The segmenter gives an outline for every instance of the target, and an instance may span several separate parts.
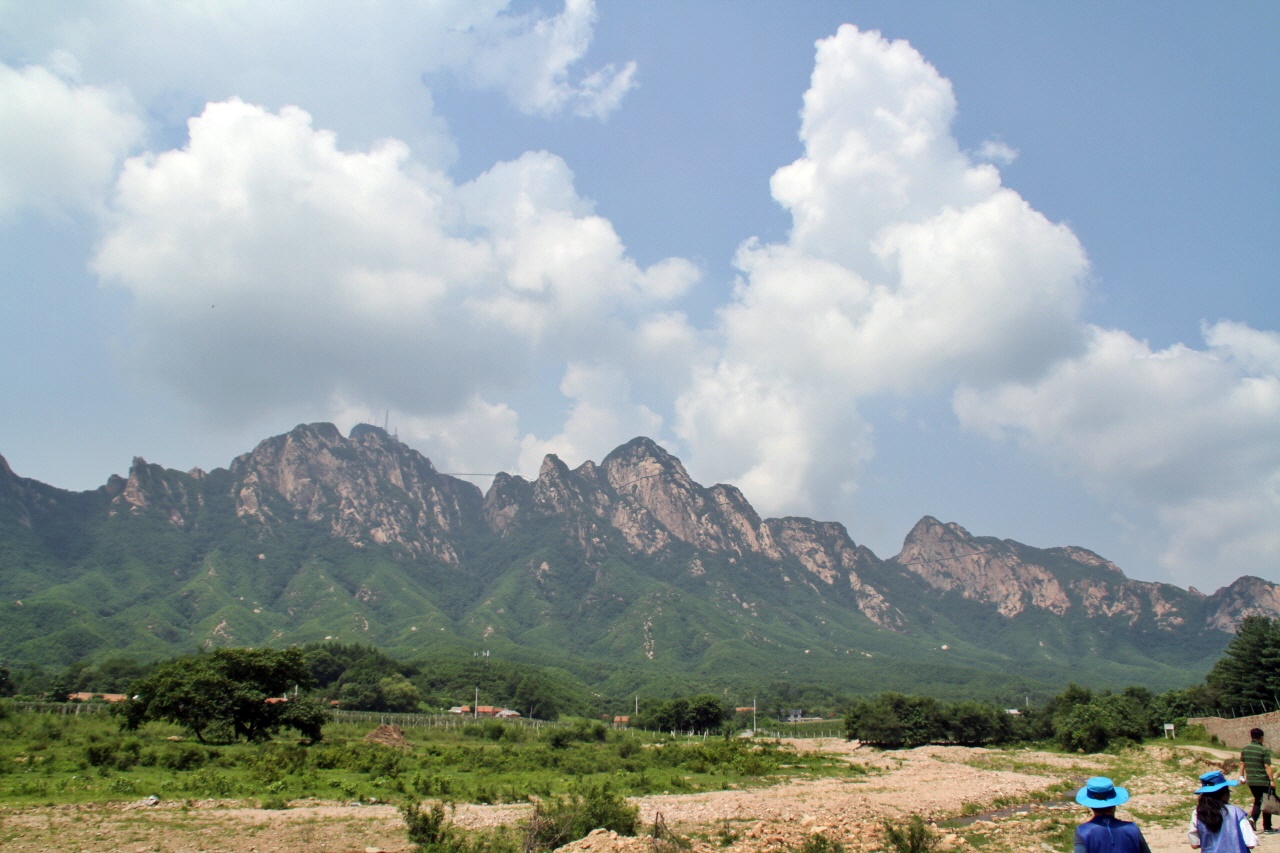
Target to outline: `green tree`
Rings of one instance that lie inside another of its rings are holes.
[[[1197,685],[1181,690],[1171,690],[1154,697],[1149,707],[1148,713],[1152,723],[1157,729],[1165,723],[1171,723],[1188,717],[1208,715],[1217,705],[1218,700],[1216,692],[1204,685]]]
[[[327,649],[323,647],[309,649],[304,654],[304,659],[315,681],[317,687],[323,689],[336,682],[345,670],[344,664]]]
[[[297,698],[284,704],[279,719],[280,727],[296,729],[311,745],[321,741],[323,727],[330,717],[325,708],[316,700],[309,698]]]
[[[548,720],[555,720],[559,715],[559,710],[552,690],[541,679],[526,675],[520,678],[513,695],[513,703],[515,708],[533,718]]]
[[[1149,727],[1146,711],[1131,695],[1117,694],[1096,697],[1088,703],[1075,705],[1060,718],[1057,734],[1059,742],[1065,749],[1089,752],[1100,752],[1116,741],[1140,741],[1147,736]]]
[[[309,688],[313,681],[297,648],[281,650],[236,648],[221,648],[211,654],[177,659],[159,666],[153,674],[134,683],[130,691],[136,698],[126,703],[123,711],[127,728],[135,728],[149,720],[163,720],[185,726],[203,743],[207,737],[224,740],[266,740],[283,726],[298,728],[298,722],[306,726],[305,736],[319,735],[313,716],[290,708],[290,701],[281,701],[294,687]]]
[[[379,711],[386,710],[382,693],[377,681],[355,680],[343,683],[339,695],[342,708],[350,710]]]
[[[383,699],[384,710],[398,712],[410,712],[418,710],[421,697],[419,690],[403,675],[397,673],[379,680],[378,687]]]
[[[1254,615],[1243,619],[1223,655],[1215,664],[1206,679],[1206,684],[1220,692],[1220,702],[1224,707],[1240,711],[1258,711],[1275,707],[1276,697],[1280,695],[1280,619]]]
[[[994,706],[972,701],[961,701],[946,707],[941,714],[948,741],[962,745],[976,746],[995,741],[1002,741],[1008,732],[1007,714]]]
[[[710,694],[701,694],[692,698],[689,702],[689,725],[692,730],[699,733],[713,731],[719,729],[728,718],[730,714],[729,710],[720,698]]]
[[[890,748],[918,746],[940,740],[944,732],[941,707],[935,699],[889,692],[856,703],[845,716],[846,737]]]
[[[676,698],[663,703],[656,709],[646,723],[661,731],[673,732],[688,731],[691,727],[691,719],[688,699]]]

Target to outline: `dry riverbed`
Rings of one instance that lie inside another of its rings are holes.
[[[1134,796],[1120,814],[1138,819],[1155,853],[1187,850],[1184,825],[1192,803],[1193,781],[1207,768],[1220,766],[1229,753],[1153,746],[1121,756],[931,747],[884,753],[835,740],[795,741],[797,749],[830,751],[872,771],[865,774],[795,781],[771,787],[686,795],[660,795],[636,798],[647,830],[660,821],[675,834],[691,841],[694,853],[777,853],[800,846],[808,834],[823,833],[853,853],[883,850],[880,831],[883,820],[902,821],[914,813],[935,825],[944,850],[996,853],[1071,849],[1068,828],[1088,816],[1086,810],[1062,802],[1086,776],[1110,774],[1121,765],[1136,773],[1127,784]],[[283,811],[246,808],[242,802],[203,802],[44,807],[0,805],[0,847],[7,853],[216,853],[406,853],[411,850],[400,815],[394,807],[298,801]],[[564,849],[566,853],[656,853],[652,838],[630,839],[600,831]],[[529,806],[458,806],[452,819],[461,826],[479,828],[518,821],[528,813]],[[1027,813],[988,813],[1012,804],[1034,804]],[[1259,849],[1280,851],[1280,836],[1267,836]]]

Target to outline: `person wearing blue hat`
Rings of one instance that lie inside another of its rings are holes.
[[[1200,849],[1205,853],[1245,853],[1258,845],[1258,839],[1250,823],[1248,814],[1242,809],[1229,803],[1231,787],[1235,787],[1239,782],[1226,778],[1222,771],[1214,770],[1201,775],[1199,779],[1201,786],[1194,791],[1200,797],[1189,822],[1188,837],[1192,847]]]
[[[1077,793],[1075,802],[1093,809],[1093,818],[1076,828],[1073,843],[1073,853],[1152,853],[1137,824],[1119,819],[1115,815],[1116,808],[1129,800],[1129,793],[1125,788],[1115,786],[1111,779],[1106,777],[1092,777]]]

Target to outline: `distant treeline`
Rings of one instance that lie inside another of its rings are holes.
[[[1157,694],[1139,685],[1119,691],[1099,691],[1073,684],[1060,693],[1018,703],[1017,708],[981,698],[946,703],[930,697],[924,684],[919,694],[885,693],[871,697],[848,696],[823,686],[770,682],[750,699],[734,701],[729,689],[686,692],[675,685],[663,696],[602,696],[578,676],[561,669],[477,654],[406,662],[394,659],[373,646],[327,642],[299,646],[312,697],[348,710],[410,713],[447,711],[450,707],[476,704],[513,709],[525,717],[548,720],[566,716],[612,720],[613,716],[627,716],[629,725],[664,731],[711,731],[732,726],[734,708],[751,703],[757,724],[766,727],[798,711],[813,716],[843,715],[847,736],[886,746],[908,746],[931,742],[970,744],[1057,740],[1064,748],[1093,750],[1122,739],[1137,740],[1159,732],[1163,724],[1198,715],[1236,716],[1280,707],[1280,619],[1255,616],[1245,618],[1232,641],[1201,684]],[[74,693],[126,693],[165,665],[116,657],[93,663],[75,664],[60,671],[0,668],[0,695],[57,702]]]
[[[886,747],[911,747],[931,743],[974,745],[1053,741],[1064,749],[1097,752],[1119,743],[1138,742],[1161,733],[1165,724],[1183,725],[1189,716],[1254,714],[1280,705],[1280,619],[1252,616],[1244,618],[1236,635],[1201,685],[1155,694],[1143,687],[1131,687],[1119,692],[1098,692],[1073,684],[1047,702],[1034,707],[1004,709],[981,702],[942,703],[927,696],[886,693],[857,701],[844,716],[847,737]]]

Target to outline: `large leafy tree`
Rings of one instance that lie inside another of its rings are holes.
[[[845,716],[846,734],[848,738],[892,748],[903,747],[915,747],[940,740],[944,734],[943,711],[941,704],[929,697],[904,695],[887,691],[875,697],[857,702]]]
[[[695,732],[709,732],[719,729],[727,719],[731,716],[731,712],[720,698],[711,694],[699,694],[691,699],[689,703],[689,721],[692,728]]]
[[[318,739],[323,716],[310,700],[296,698],[277,702],[296,688],[310,688],[313,679],[299,649],[269,649],[223,648],[210,654],[176,659],[159,666],[153,674],[134,683],[131,692],[134,697],[124,709],[126,725],[132,729],[150,720],[164,720],[187,727],[199,740],[266,740],[283,727],[295,728],[312,741]]]
[[[700,694],[691,698],[677,698],[665,701],[655,707],[644,709],[636,722],[640,727],[672,732],[710,732],[719,729],[732,713],[720,698],[711,694]]]
[[[994,706],[970,700],[966,700],[947,706],[941,714],[946,737],[951,742],[964,745],[977,746],[1004,739],[1009,733],[1008,714]]]

